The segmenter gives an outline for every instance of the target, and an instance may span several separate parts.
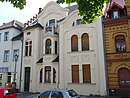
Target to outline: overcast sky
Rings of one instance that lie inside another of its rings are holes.
[[[8,2],[0,2],[0,24],[1,26],[4,22],[5,23],[9,22],[13,20],[17,20],[23,23],[26,23],[28,19],[29,20],[34,16],[38,13],[39,8],[44,8],[44,7],[48,2],[53,1],[57,1],[55,0],[26,0],[27,3],[26,4],[25,8],[22,10],[21,10],[17,8],[13,7],[13,5]],[[65,5],[60,5],[63,7],[67,6],[64,4]]]

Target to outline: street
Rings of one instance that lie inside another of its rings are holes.
[[[18,98],[37,98],[35,97],[39,94],[33,93],[28,93],[24,92],[26,93],[20,93],[16,94],[18,95]]]
[[[31,93],[23,92],[25,93],[20,93],[16,94],[18,95],[18,98],[37,98],[35,97],[39,94],[37,93]],[[109,97],[104,97],[92,96],[82,96],[79,98],[130,98],[128,97],[113,97],[115,96],[111,97],[113,96]]]

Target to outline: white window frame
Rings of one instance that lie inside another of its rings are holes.
[[[9,61],[9,50],[5,50],[4,53],[4,60],[2,61],[7,62]]]
[[[9,32],[5,32],[4,35],[4,41],[8,41],[9,39]]]

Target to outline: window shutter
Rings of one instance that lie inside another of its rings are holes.
[[[72,83],[79,83],[79,65],[72,65]]]
[[[86,64],[84,65],[83,66],[83,83],[90,83],[91,81],[91,77],[90,64]]]

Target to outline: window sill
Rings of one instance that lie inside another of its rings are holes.
[[[96,83],[67,83],[70,84],[79,84],[84,85],[85,84],[96,85]]]

